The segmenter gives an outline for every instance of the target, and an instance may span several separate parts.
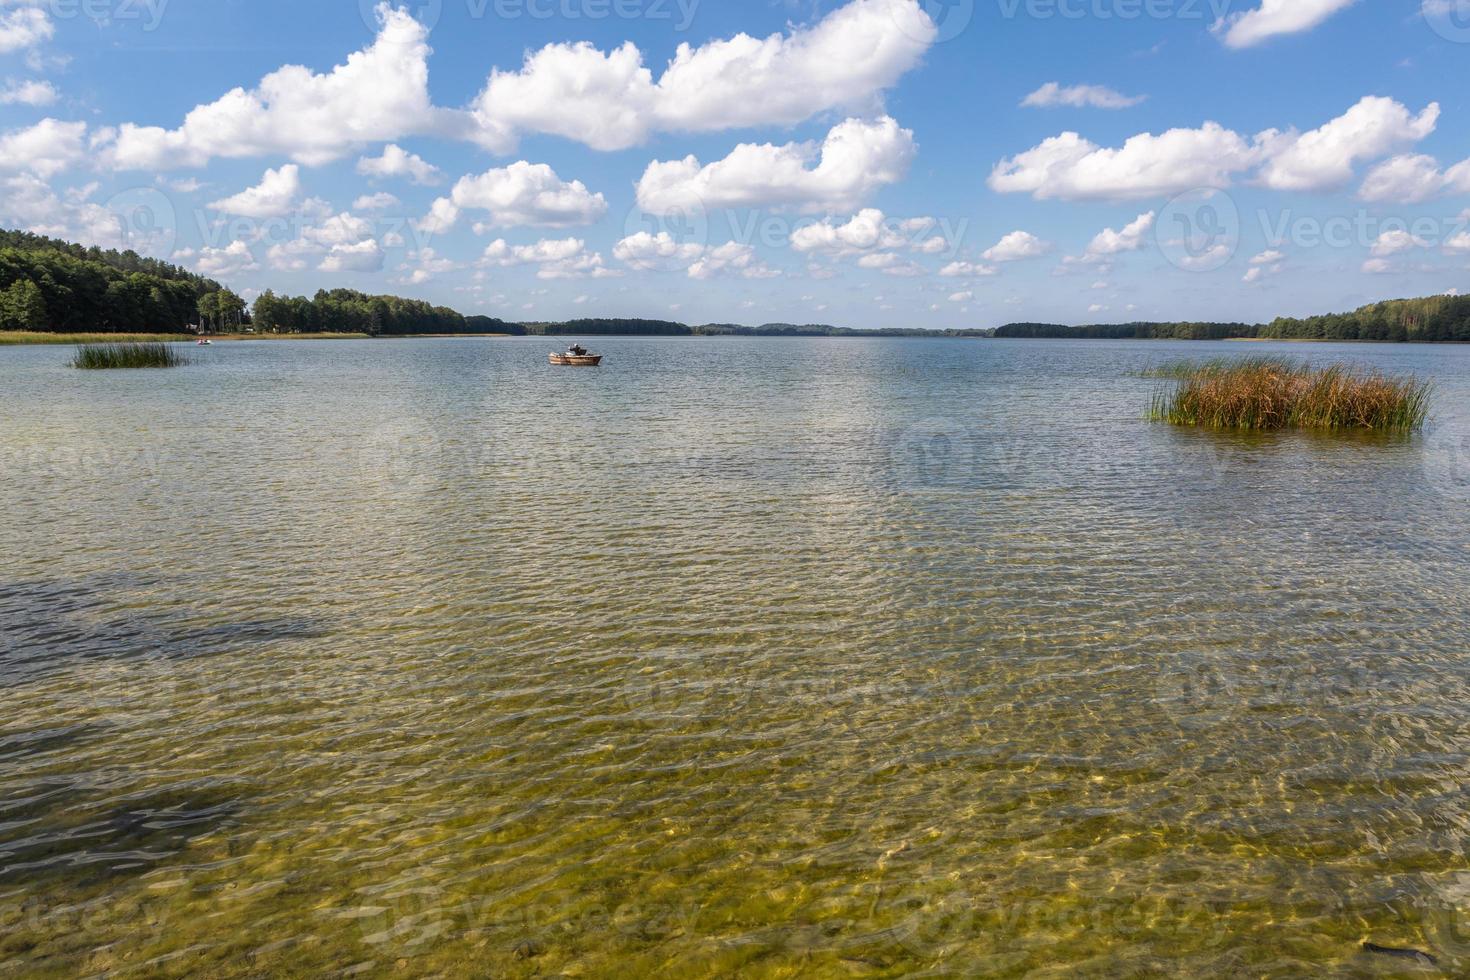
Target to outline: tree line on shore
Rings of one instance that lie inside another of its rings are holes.
[[[243,316],[244,304],[240,298],[214,281],[174,265],[126,251],[89,248],[29,233],[0,230],[0,330],[29,330],[47,332],[186,332],[207,310],[220,315]]]
[[[659,336],[682,337],[718,336],[777,337],[987,337],[991,332],[987,330],[948,330],[940,331],[912,328],[896,328],[867,330],[837,327],[823,324],[808,324],[770,323],[754,326],[723,323],[689,325],[673,321],[617,318],[588,318],[562,322],[533,322],[517,324],[500,323],[499,332],[517,336]]]
[[[1300,318],[1278,318],[1267,324],[1223,323],[1138,323],[1073,326],[1033,323],[1017,323],[998,328],[994,335],[1001,338],[1144,339],[1205,340],[1245,339],[1362,342],[1470,342],[1470,297],[1447,295],[1390,301],[1367,305],[1351,312]]]
[[[1279,318],[1262,327],[1258,337],[1275,339],[1399,342],[1470,342],[1470,296],[1439,295],[1425,298],[1398,300],[1371,304],[1349,313],[1311,317],[1303,319]]]
[[[267,290],[250,308],[239,295],[213,280],[174,265],[129,251],[91,248],[26,232],[0,230],[0,329],[63,333],[186,333],[195,328],[217,332],[247,329],[293,333],[337,332],[370,334],[475,333],[458,312],[421,301],[391,296],[372,296],[346,289],[319,291],[314,298],[280,297]],[[504,332],[490,327],[501,322],[478,317],[487,324],[479,332]]]
[[[466,318],[454,310],[422,301],[387,295],[371,295],[348,289],[318,290],[313,298],[278,296],[268,290],[255,300],[252,315],[253,326],[259,332],[302,333],[359,333],[371,336],[390,335],[455,334],[475,332],[496,332],[471,330]]]
[[[993,336],[1010,339],[1101,339],[1108,340],[1131,339],[1219,340],[1254,336],[1257,327],[1242,323],[1138,323],[1075,326],[1039,323],[1014,323],[996,329]]]
[[[313,298],[280,296],[267,289],[250,308],[240,296],[213,280],[175,265],[132,252],[87,247],[26,232],[0,230],[0,329],[68,333],[185,333],[196,326],[220,332],[236,329],[288,333],[345,333],[370,335],[495,334],[518,336],[618,336],[958,337],[1211,340],[1250,339],[1401,342],[1470,342],[1470,297],[1448,295],[1375,303],[1347,313],[1300,318],[1278,318],[1267,324],[1197,322],[1084,325],[1013,323],[993,330],[851,329],[819,324],[769,323],[757,326],[722,323],[691,325],[663,320],[592,318],[560,322],[515,323],[487,316],[468,316],[424,301],[347,289],[319,290]]]

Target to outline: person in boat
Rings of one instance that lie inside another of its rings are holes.
[[[572,344],[568,349],[569,356],[583,357],[588,355],[588,350],[579,344]]]

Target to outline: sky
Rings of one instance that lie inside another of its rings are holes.
[[[526,321],[608,316],[742,323],[826,323],[859,328],[989,328],[1008,322],[1251,321],[1345,310],[1383,299],[1470,290],[1470,0],[416,0],[399,4],[362,0],[0,0],[0,224],[105,247],[133,248],[213,277],[251,299],[267,288],[295,296],[334,286],[423,298],[464,312]]]

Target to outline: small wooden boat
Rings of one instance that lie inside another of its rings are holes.
[[[549,355],[551,365],[556,366],[587,367],[598,367],[603,359],[603,355],[583,355],[561,354],[553,353]]]

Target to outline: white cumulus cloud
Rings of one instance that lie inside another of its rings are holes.
[[[405,274],[399,281],[411,285],[421,285],[430,281],[440,275],[460,268],[459,263],[439,255],[433,248],[425,247],[407,254],[407,261],[400,266],[400,271]]]
[[[633,43],[605,52],[587,43],[557,43],[528,54],[520,71],[494,72],[471,108],[477,142],[496,152],[512,152],[522,132],[556,134],[601,150],[621,150],[641,143],[653,132],[709,132],[743,127],[797,124],[818,114],[839,109],[868,111],[876,105],[881,93],[918,65],[939,31],[917,0],[851,0],[811,26],[759,39],[743,33],[696,47],[683,43],[657,82]]]
[[[936,223],[931,217],[900,219],[887,217],[880,209],[868,208],[860,211],[844,223],[827,219],[798,227],[789,236],[791,246],[797,252],[829,255],[840,258],[871,251],[875,249],[895,250],[906,249],[927,254],[937,254],[949,249],[949,240],[942,235],[927,236]]]
[[[39,107],[53,105],[59,98],[59,93],[49,82],[33,80],[21,81],[7,80],[3,87],[0,87],[0,105],[18,104]]]
[[[7,13],[0,13],[0,54],[6,54],[33,47],[54,37],[55,29],[46,9],[39,3],[32,4],[22,3],[18,8]],[[0,7],[16,5],[12,0]]]
[[[547,165],[520,161],[507,167],[490,170],[480,175],[460,178],[448,197],[435,201],[428,216],[419,222],[420,229],[438,234],[452,228],[463,210],[479,210],[490,214],[488,226],[500,227],[530,226],[560,228],[590,225],[602,218],[607,212],[607,201],[601,193],[592,193],[580,180],[564,181]]]
[[[1380,234],[1374,242],[1371,248],[1371,253],[1374,257],[1385,258],[1418,248],[1428,248],[1430,243],[1414,237],[1407,229],[1391,229]]]
[[[359,160],[356,167],[358,174],[375,178],[408,177],[415,184],[429,186],[440,182],[441,171],[415,154],[410,153],[396,144],[388,144],[380,157],[364,157]]]
[[[727,275],[750,279],[766,279],[779,277],[780,272],[759,261],[753,246],[736,242],[729,242],[723,245],[709,249],[701,259],[689,267],[688,276],[694,279],[705,280]]]
[[[286,66],[264,77],[254,89],[236,88],[214,102],[191,109],[178,129],[123,124],[105,150],[105,159],[118,170],[151,170],[204,165],[212,159],[283,155],[301,164],[320,165],[338,159],[360,145],[388,140],[434,128],[437,115],[429,100],[427,29],[407,12],[382,3],[378,9],[382,24],[375,43],[325,74],[317,74],[302,66]]]
[[[209,207],[228,214],[259,219],[283,216],[292,212],[301,189],[299,169],[295,164],[266,170],[260,183],[237,194],[212,203]]]
[[[140,253],[167,258],[172,251],[172,228],[161,227],[145,230],[133,226],[125,215],[98,204],[90,199],[96,188],[95,184],[68,189],[59,194],[47,182],[32,174],[27,173],[0,178],[0,226],[22,229],[33,233],[104,248],[131,248]]]
[[[63,122],[48,118],[32,126],[0,134],[0,171],[29,171],[47,179],[80,162],[85,156],[86,123]]]
[[[545,280],[589,278],[607,278],[622,275],[617,271],[606,268],[602,254],[587,251],[585,240],[574,238],[557,240],[541,240],[531,245],[513,246],[502,239],[492,242],[484,251],[479,263],[483,266],[536,266],[538,278]]]
[[[1440,112],[1439,103],[1432,103],[1416,116],[1400,103],[1384,97],[1366,97],[1344,114],[1319,128],[1301,135],[1290,134],[1267,142],[1276,143],[1260,176],[1263,185],[1278,190],[1301,191],[1325,190],[1343,185],[1352,179],[1356,162],[1381,157],[1398,146],[1422,140],[1434,131]]]
[[[319,271],[336,273],[349,272],[358,272],[370,273],[382,271],[384,260],[382,248],[376,240],[366,239],[355,243],[333,245],[318,267]]]
[[[1256,284],[1280,273],[1284,266],[1285,254],[1279,250],[1272,249],[1257,254],[1249,260],[1249,267],[1241,281],[1247,284]]]
[[[499,153],[511,153],[524,133],[556,134],[604,151],[633,147],[658,132],[710,132],[747,127],[793,125],[834,110],[869,115],[881,112],[883,93],[921,62],[939,31],[918,0],[851,0],[814,23],[761,39],[742,34],[697,45],[682,44],[657,80],[634,43],[603,51],[587,43],[555,43],[528,54],[518,71],[493,71],[482,91],[466,109],[436,107],[429,98],[428,29],[407,10],[390,1],[378,4],[379,32],[373,43],[324,73],[290,64],[191,110],[176,128],[126,122],[107,130],[97,149],[100,161],[118,171],[206,166],[212,159],[281,156],[308,166],[324,165],[372,144],[390,144],[381,157],[363,157],[363,173],[432,183],[437,170],[394,142],[417,134],[467,140]],[[0,43],[30,44],[52,27],[40,4],[0,16]]]
[[[650,163],[636,190],[639,207],[650,213],[698,212],[713,208],[764,207],[833,212],[853,211],[879,188],[904,178],[917,151],[912,132],[901,128],[891,116],[872,121],[850,119],[833,128],[823,143],[767,144],[740,144],[725,159],[703,166],[694,155],[682,160]]]
[[[1151,211],[1139,216],[1119,232],[1108,227],[1093,238],[1086,251],[1087,256],[1108,256],[1139,250],[1145,246],[1147,237],[1154,227],[1156,212]]]
[[[639,271],[674,267],[686,269],[704,254],[705,248],[701,243],[678,243],[668,231],[661,231],[656,235],[643,231],[627,237],[617,243],[613,250],[613,257]]]
[[[1105,86],[1085,85],[1062,86],[1059,82],[1049,82],[1027,96],[1021,102],[1021,107],[1038,108],[1054,108],[1059,107],[1092,108],[1115,110],[1133,107],[1145,101],[1143,96],[1130,97]]]
[[[1341,116],[1311,132],[1268,130],[1249,138],[1211,121],[1196,129],[1178,128],[1159,134],[1146,133],[1133,136],[1116,148],[1101,147],[1075,132],[1065,132],[996,165],[987,184],[1000,193],[1028,193],[1037,199],[1084,200],[1134,200],[1204,189],[1225,189],[1254,169],[1256,181],[1272,189],[1298,191],[1327,190],[1350,181],[1355,164],[1380,157],[1400,145],[1422,139],[1434,130],[1440,109],[1432,103],[1416,116],[1401,104],[1387,98],[1366,97]]]
[[[200,274],[211,277],[228,277],[255,271],[259,268],[254,256],[246,243],[237,240],[224,247],[206,247],[201,250],[195,264],[195,268]]]
[[[1426,155],[1398,155],[1380,164],[1367,174],[1358,192],[1360,199],[1371,202],[1386,202],[1408,204],[1422,203],[1449,194],[1470,194],[1470,158],[1441,172],[1439,163],[1434,157]]]
[[[945,278],[969,278],[990,277],[998,274],[998,269],[993,266],[964,261],[955,261],[947,265],[940,270],[939,275]]]
[[[266,259],[271,268],[292,271],[304,270],[317,261],[319,270],[337,272],[348,271],[375,272],[381,270],[383,263],[382,247],[375,238],[373,222],[347,212],[321,216],[316,222],[301,229],[294,239],[273,245],[267,250]],[[299,212],[305,215],[318,208],[320,202],[310,202]]]
[[[990,262],[1005,263],[1044,256],[1051,248],[1050,244],[1027,231],[1017,230],[1006,235],[994,246],[984,252],[981,257]]]
[[[352,206],[354,210],[369,211],[378,211],[400,207],[402,202],[393,194],[385,192],[380,192],[369,195],[363,195],[356,198]]]
[[[1233,176],[1256,165],[1262,157],[1260,147],[1216,123],[1208,122],[1198,129],[1173,129],[1158,135],[1147,133],[1131,137],[1119,148],[1104,148],[1071,131],[1046,140],[1034,148],[997,164],[988,181],[990,188],[1002,193],[1029,193],[1037,199],[1088,200],[1127,200],[1171,195],[1198,188],[1224,188],[1231,184]]]
[[[1214,29],[1227,46],[1239,49],[1257,45],[1277,36],[1302,32],[1313,29],[1338,12],[1352,5],[1357,0],[1262,0],[1260,8],[1226,16],[1215,24]]]

